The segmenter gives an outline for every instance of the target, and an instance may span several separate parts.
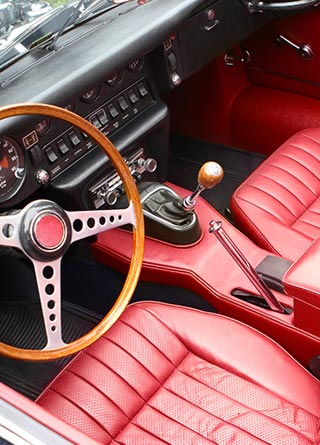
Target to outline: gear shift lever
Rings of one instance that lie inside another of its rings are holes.
[[[222,180],[223,176],[223,170],[220,165],[215,162],[206,162],[200,169],[198,175],[198,185],[194,192],[189,196],[183,199],[173,190],[165,184],[141,182],[138,184],[145,220],[146,234],[156,239],[177,245],[188,245],[196,242],[200,239],[202,231],[196,214],[193,210],[196,204],[196,199],[203,190],[212,188]]]
[[[190,195],[184,198],[181,203],[182,207],[185,211],[189,211],[193,210],[196,204],[196,200],[202,191],[206,189],[210,189],[216,186],[223,178],[224,172],[221,166],[217,163],[213,161],[209,161],[202,165],[199,171],[198,176],[198,184],[194,192]]]

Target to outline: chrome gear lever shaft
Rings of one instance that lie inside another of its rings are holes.
[[[263,297],[268,304],[271,310],[282,313],[287,313],[286,309],[282,306],[260,276],[258,274],[223,228],[221,221],[212,220],[209,224],[209,232],[214,234],[219,241],[242,270],[246,275],[257,290],[259,294]]]
[[[198,184],[196,189],[191,195],[184,198],[181,203],[184,210],[189,211],[193,210],[196,204],[196,200],[202,191],[206,189],[210,189],[214,187],[219,183],[220,183],[224,175],[224,172],[221,166],[217,163],[213,161],[209,161],[202,165],[199,171],[198,176]]]

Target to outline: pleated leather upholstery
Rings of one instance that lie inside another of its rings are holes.
[[[38,400],[39,404],[103,444],[213,444],[226,445],[235,444],[308,445],[315,444],[320,437],[320,384],[283,350],[271,340],[247,326],[222,316],[165,304],[145,302],[130,306],[108,334],[75,358],[42,394]]]
[[[236,191],[231,200],[231,211],[238,226],[242,230],[260,246],[289,259],[294,260],[301,256],[316,238],[320,238],[320,128],[313,128],[296,134],[292,137],[270,156]]]

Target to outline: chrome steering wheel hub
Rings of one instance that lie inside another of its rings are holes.
[[[33,259],[40,261],[54,260],[64,255],[70,246],[72,230],[71,224],[67,214],[62,208],[52,201],[44,200],[39,200],[32,203],[22,210],[20,222],[18,229],[21,246],[26,255]]]

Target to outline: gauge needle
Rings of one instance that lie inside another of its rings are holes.
[[[5,169],[9,167],[9,165],[7,157],[3,157],[1,161],[0,160],[0,165],[1,169],[4,168],[5,168]]]

